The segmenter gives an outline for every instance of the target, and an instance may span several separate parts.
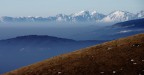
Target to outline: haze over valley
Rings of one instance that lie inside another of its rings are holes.
[[[144,0],[90,0],[0,0],[0,62],[0,75],[62,75],[114,75],[112,74],[121,75],[144,75],[143,57],[143,53],[144,21]],[[42,61],[46,59],[49,60]]]

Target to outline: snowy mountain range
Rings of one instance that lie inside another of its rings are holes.
[[[113,23],[126,21],[131,20],[137,19],[144,18],[144,11],[140,11],[139,13],[135,14],[125,11],[115,11],[107,15],[105,15],[101,13],[99,13],[95,11],[92,12],[88,11],[81,11],[81,12],[70,14],[72,15],[59,14],[55,16],[41,17],[14,17],[4,16],[0,17],[0,21],[1,23],[5,22],[3,23],[12,22],[76,22],[74,23],[81,22],[90,22],[99,23],[97,22],[103,23],[108,22],[112,23],[111,22]]]

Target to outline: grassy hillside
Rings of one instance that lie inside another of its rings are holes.
[[[21,68],[7,73],[2,75],[144,75],[144,34],[139,34],[137,35],[132,36],[125,38],[119,39],[114,41],[108,42],[80,50],[66,54],[60,55],[44,61]]]

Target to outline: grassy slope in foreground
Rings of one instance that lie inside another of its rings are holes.
[[[119,39],[114,41],[108,42],[98,45],[87,48],[73,52],[54,57],[50,59],[34,64],[21,68],[17,70],[12,71],[5,74],[3,75],[114,75],[144,75],[144,34],[140,34],[132,36],[125,38]]]

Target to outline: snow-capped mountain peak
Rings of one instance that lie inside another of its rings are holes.
[[[91,12],[91,15],[92,19],[96,20],[95,21],[103,19],[106,15],[96,12],[98,11],[95,11]]]
[[[137,17],[133,14],[125,11],[115,11],[111,13],[105,17],[102,21],[105,22],[119,22],[131,20],[136,18]]]
[[[72,16],[80,16],[89,15],[90,14],[89,11],[82,11],[77,13],[76,13]]]
[[[138,18],[144,18],[144,10],[141,11],[137,14]]]
[[[97,11],[93,11],[92,10],[91,15],[93,15],[97,14]]]
[[[118,11],[111,12],[113,13],[111,14],[118,15],[121,16],[119,15],[124,15],[125,13],[129,13],[127,12],[118,10]]]
[[[63,14],[60,14],[56,15],[56,21],[61,22],[66,22],[70,20],[68,19],[70,19],[68,15]]]
[[[89,11],[80,11],[82,12],[75,13],[71,15],[71,21],[74,22],[87,22],[91,21],[91,16]]]

